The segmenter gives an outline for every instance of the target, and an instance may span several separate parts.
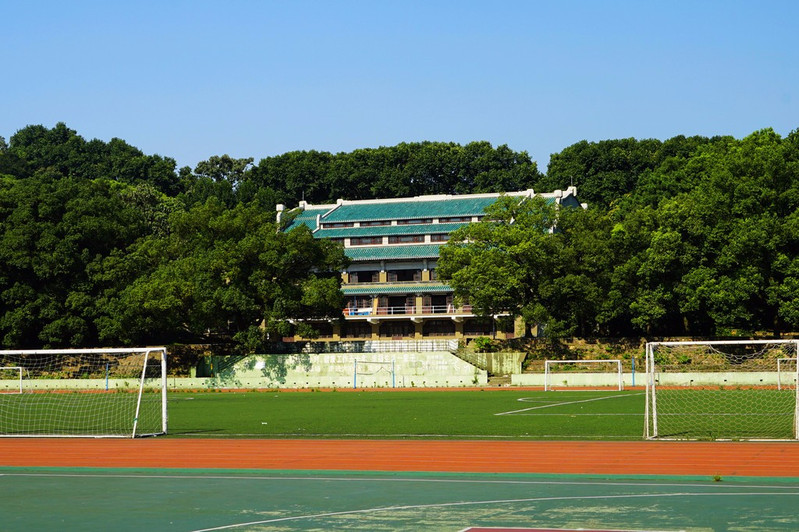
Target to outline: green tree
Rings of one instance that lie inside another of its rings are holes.
[[[110,181],[63,177],[52,170],[44,170],[29,178],[22,179],[4,178],[0,187],[0,261],[4,266],[0,275],[0,342],[7,346],[73,346],[96,345],[97,336],[94,324],[100,287],[93,282],[89,272],[110,253],[124,248],[148,231],[148,223],[141,210],[123,199],[118,184]]]
[[[514,198],[504,196],[486,210],[485,221],[465,226],[453,233],[449,242],[442,249],[438,268],[442,277],[449,280],[457,297],[472,304],[477,314],[485,317],[506,314],[523,317],[528,324],[544,325],[548,335],[594,334],[600,331],[597,316],[609,280],[606,272],[609,267],[608,239],[604,237],[608,220],[598,214],[577,209],[560,209],[540,198],[520,202]]]
[[[131,283],[118,297],[108,303],[109,312],[102,319],[101,338],[129,343],[153,336],[166,340],[223,341],[236,343],[248,350],[256,350],[264,341],[279,339],[298,330],[302,334],[311,334],[306,320],[338,317],[342,303],[339,272],[345,262],[342,248],[332,242],[315,240],[306,227],[288,233],[278,232],[273,219],[274,214],[256,205],[239,204],[230,210],[212,198],[204,204],[172,215],[170,235],[166,238],[151,238],[142,240],[128,252],[133,262],[138,265],[133,271],[116,256],[108,258],[104,271],[117,271],[120,278],[128,277]],[[149,263],[153,265],[143,276],[135,271]]]
[[[57,175],[90,179],[106,179],[131,184],[146,182],[168,195],[175,195],[181,191],[180,183],[175,173],[175,160],[157,155],[146,156],[139,150],[116,138],[107,143],[96,139],[88,142],[60,121],[51,130],[40,125],[28,126],[15,133],[10,140],[5,159],[13,162],[20,169],[29,168],[27,173],[14,173],[20,178],[46,168]]]

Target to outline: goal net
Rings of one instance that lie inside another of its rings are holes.
[[[770,341],[662,342],[646,344],[647,378],[645,437],[651,439],[765,440],[792,439],[799,437],[799,426],[797,422],[797,368],[796,363],[799,341],[794,340]]]
[[[569,388],[598,389],[612,389],[623,390],[623,380],[622,365],[620,360],[545,360],[545,368],[544,387],[545,391]]]
[[[166,388],[166,349],[162,347],[143,348],[46,350],[0,350],[0,436],[24,437],[29,436],[41,437],[48,436],[135,437],[163,434],[167,432]]]
[[[395,366],[394,361],[382,361],[354,360],[353,388],[364,387],[396,387]]]
[[[783,386],[794,387],[797,385],[797,365],[797,358],[780,358],[777,360],[778,382],[778,389],[781,390]]]

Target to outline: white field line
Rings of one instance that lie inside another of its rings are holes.
[[[696,494],[714,494],[716,490],[726,491],[758,489],[780,491],[799,489],[798,485],[779,485],[720,483],[713,483],[692,481],[684,482],[666,482],[587,480],[563,480],[554,478],[542,480],[454,478],[413,478],[391,477],[351,477],[331,475],[297,476],[265,475],[232,475],[208,474],[206,469],[193,475],[184,474],[118,473],[68,473],[46,472],[39,473],[25,472],[12,472],[0,474],[0,476],[39,478],[98,478],[154,480],[159,479],[198,480],[202,482],[213,480],[264,481],[334,482],[353,483],[363,482],[384,483],[482,484],[556,486],[565,485],[609,487],[648,487],[659,488],[670,487],[686,489],[691,488],[702,489]],[[582,477],[591,475],[577,475]],[[462,475],[468,476],[469,472]]]
[[[542,409],[560,406],[598,401],[622,397],[628,397],[632,395],[643,395],[643,393],[639,394],[624,394],[580,400],[561,402],[538,406],[531,407],[523,409],[493,414],[498,416],[503,415],[509,415],[516,414],[533,410]],[[520,399],[519,401],[524,402]]]
[[[468,501],[445,503],[383,507],[345,511],[330,512],[278,518],[225,525],[209,528],[196,530],[193,532],[207,532],[290,521],[314,519],[347,515],[354,515],[393,511],[413,510],[433,508],[459,507],[481,505],[566,501],[581,501],[631,499],[638,499],[670,497],[716,496],[720,497],[739,496],[749,497],[754,496],[798,496],[799,492],[785,493],[752,492],[732,493],[707,493],[676,492],[672,493],[577,496],[543,497],[516,499],[505,499],[478,501]]]

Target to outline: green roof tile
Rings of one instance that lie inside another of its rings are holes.
[[[349,228],[322,229],[313,234],[317,238],[343,238],[392,235],[409,235],[424,234],[447,233],[451,232],[467,223],[443,223],[441,224],[418,224],[412,225],[380,226]]]
[[[463,216],[475,216],[483,214],[486,207],[496,202],[498,197],[452,196],[448,197],[431,197],[423,200],[387,201],[376,203],[368,203],[346,204],[340,206],[324,218],[323,222],[333,222],[366,221]]]
[[[437,258],[439,255],[440,244],[422,244],[418,245],[401,245],[369,246],[345,248],[345,254],[354,261],[395,260],[407,260],[414,259]]]

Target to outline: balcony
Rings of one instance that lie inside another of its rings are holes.
[[[411,315],[415,314],[415,307],[412,305],[403,305],[401,306],[395,306],[377,307],[376,314],[381,315]]]
[[[413,305],[402,305],[400,306],[383,306],[375,308],[370,307],[352,308],[347,308],[343,309],[343,315],[347,317],[393,316],[421,316],[444,315],[473,315],[473,308],[470,304],[462,307],[456,307],[452,305],[426,305],[418,307]]]

